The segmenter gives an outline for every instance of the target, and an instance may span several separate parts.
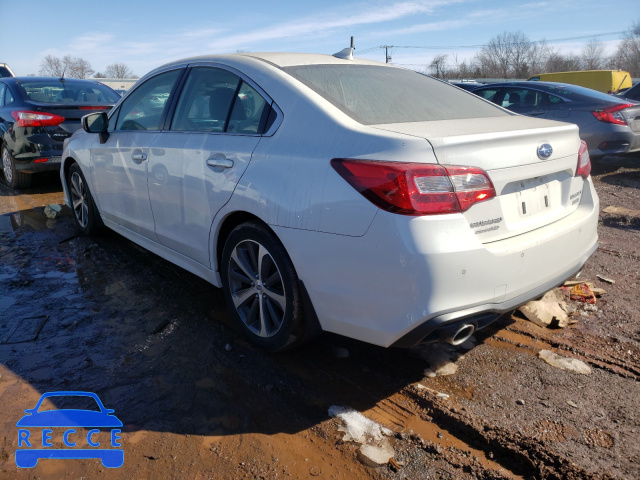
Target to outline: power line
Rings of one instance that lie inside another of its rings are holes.
[[[482,48],[488,46],[488,44],[478,44],[476,45],[467,45],[423,46],[413,46],[407,45],[403,46],[397,45],[381,45],[377,47],[371,47],[358,52],[358,54],[362,54],[369,53],[378,49],[402,48],[409,49],[433,49],[435,50],[450,49]],[[597,37],[623,34],[629,32],[629,30],[624,30],[622,31],[601,33],[562,38],[547,40],[546,39],[528,42],[531,43],[555,43],[573,40],[578,40]]]

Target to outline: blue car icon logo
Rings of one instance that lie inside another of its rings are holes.
[[[18,432],[18,448],[15,453],[16,465],[21,468],[34,468],[40,459],[100,459],[105,468],[120,468],[124,462],[124,454],[119,441],[122,423],[114,414],[113,409],[106,409],[97,395],[91,392],[70,391],[44,393],[33,409],[24,410],[26,414],[17,422]],[[98,410],[86,409],[65,408],[54,410],[39,411],[45,399],[53,397],[88,397],[89,401],[94,400]],[[62,446],[66,448],[54,448],[54,430],[55,428],[58,444],[62,439]],[[90,429],[86,434],[78,432],[77,428]],[[104,432],[109,429],[107,440]],[[104,448],[107,444],[112,448]]]

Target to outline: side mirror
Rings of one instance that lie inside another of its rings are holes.
[[[109,136],[108,131],[108,118],[106,112],[96,112],[83,116],[81,122],[84,130],[89,133],[98,133],[100,136],[100,143],[104,144]]]

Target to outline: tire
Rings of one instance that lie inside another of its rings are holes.
[[[31,185],[32,177],[31,175],[22,172],[16,169],[15,164],[15,160],[13,156],[6,145],[2,145],[2,149],[1,153],[2,159],[3,179],[8,186],[12,188],[26,188]]]
[[[271,352],[281,351],[298,346],[305,341],[305,321],[299,281],[291,260],[280,242],[266,227],[256,223],[244,223],[235,228],[230,234],[223,249],[221,269],[225,299],[233,317],[247,339],[256,346]]]
[[[67,183],[74,219],[78,230],[84,235],[92,235],[97,233],[105,227],[103,223],[91,194],[85,178],[78,164],[74,163],[70,168],[67,177]]]

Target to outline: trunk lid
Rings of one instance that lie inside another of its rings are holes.
[[[375,128],[424,138],[429,141],[439,163],[445,165],[459,165],[480,167],[487,172],[495,188],[497,196],[490,200],[476,204],[463,214],[479,240],[485,243],[501,240],[531,231],[554,222],[572,213],[578,208],[584,183],[584,178],[575,177],[580,143],[577,125],[515,115],[506,117],[376,125]],[[538,148],[546,144],[550,145],[553,151],[547,160],[538,156]]]
[[[66,119],[60,125],[43,127],[47,134],[55,141],[62,142],[81,127],[81,118],[85,115],[96,112],[103,111],[107,112],[113,107],[113,103],[102,103],[98,102],[89,104],[54,104],[29,101],[25,102],[31,110],[39,112],[50,113],[64,117]]]

